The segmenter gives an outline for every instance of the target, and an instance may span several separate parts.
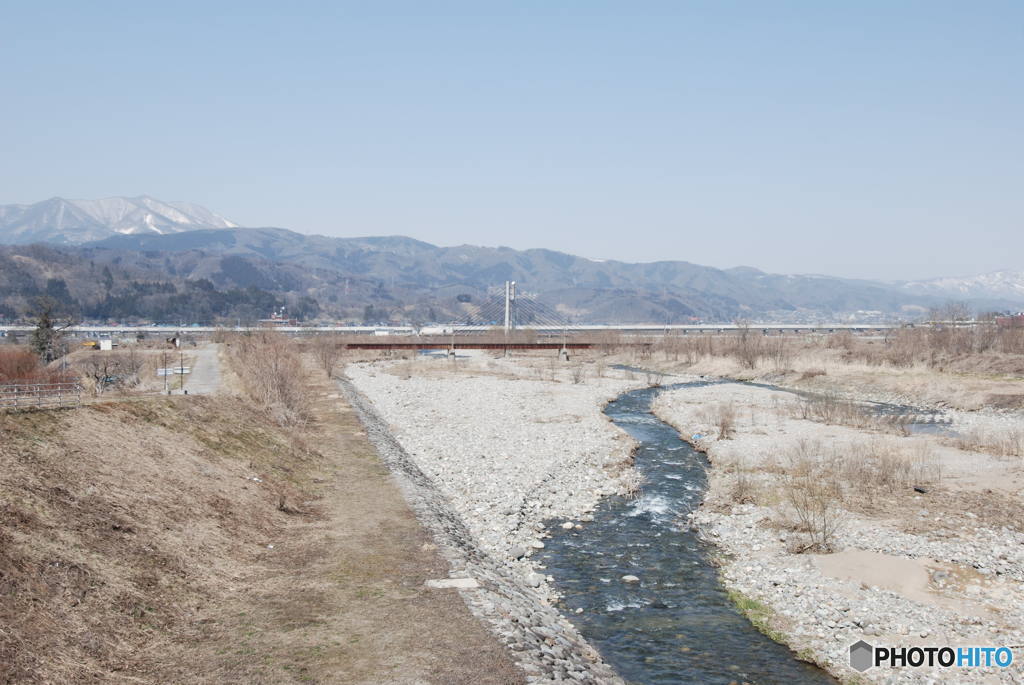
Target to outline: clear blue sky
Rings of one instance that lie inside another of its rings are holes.
[[[1024,3],[1017,1],[604,2],[600,1],[410,2],[0,2],[0,203],[142,194],[201,203],[245,225],[273,225],[328,235],[404,234],[436,243],[548,247],[593,257],[642,261],[677,259],[724,267],[745,264],[771,271],[891,278],[960,275],[1002,268],[1024,269]]]

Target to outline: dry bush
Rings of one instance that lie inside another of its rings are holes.
[[[333,371],[345,348],[336,335],[328,334],[318,335],[313,339],[310,347],[314,356],[318,363],[325,372],[329,378],[333,378]]]
[[[883,415],[875,413],[870,407],[832,394],[825,394],[803,398],[798,402],[789,404],[789,414],[794,418],[828,424],[891,432],[902,435],[909,435],[909,424],[914,417],[903,415]]]
[[[850,446],[837,461],[844,481],[854,490],[866,496],[871,500],[880,493],[894,494],[912,487],[937,483],[941,478],[941,467],[926,443],[916,442],[908,444],[890,440],[874,440],[866,443]]]
[[[65,382],[73,380],[70,374],[58,368],[48,367],[42,364],[38,356],[26,347],[16,346],[0,346],[0,384],[18,384],[27,383],[31,384]]]
[[[735,406],[731,403],[722,403],[714,406],[710,411],[708,415],[711,421],[718,431],[718,440],[728,440],[732,438],[735,430],[736,412]]]
[[[820,423],[858,427],[866,427],[870,422],[871,415],[868,409],[852,401],[840,397],[834,393],[804,398],[797,403],[790,405],[792,414],[796,418],[813,421]]]
[[[310,400],[304,370],[295,342],[276,331],[265,330],[235,336],[228,346],[232,365],[240,378],[249,397],[267,410],[282,425],[302,423],[308,419],[310,408]]]
[[[733,340],[733,354],[743,367],[749,369],[755,369],[763,353],[763,342],[762,337],[753,332],[746,322],[736,321],[737,332]]]
[[[915,487],[937,484],[941,479],[941,468],[928,443],[888,438],[837,447],[823,445],[820,441],[801,440],[782,455],[782,473],[779,480],[778,499],[785,503],[790,517],[788,524],[805,535],[804,539],[792,542],[790,550],[797,553],[834,551],[836,534],[842,529],[848,509],[874,504],[879,497],[896,495]],[[734,485],[733,497],[757,498],[748,480],[746,484]]]
[[[698,417],[701,423],[717,429],[717,440],[729,440],[734,436],[737,413],[735,405],[731,402],[725,402],[705,406],[698,413]]]
[[[0,383],[28,382],[39,375],[42,368],[38,357],[26,348],[11,346],[0,348]]]
[[[570,375],[573,384],[582,384],[585,379],[585,369],[581,363],[576,363],[571,369]]]
[[[77,359],[74,364],[74,369],[82,376],[83,384],[97,396],[110,389],[126,389],[134,387],[140,382],[140,372],[143,366],[142,358],[133,349],[126,351],[95,351]]]
[[[793,347],[789,339],[780,335],[777,336],[765,338],[763,342],[763,358],[774,368],[779,370],[789,368],[795,355]]]
[[[599,354],[609,355],[615,355],[622,351],[624,344],[624,336],[620,331],[608,330],[604,330],[590,336],[589,340],[594,343],[595,347]]]
[[[1013,327],[1008,327],[997,330],[993,336],[994,340],[993,344],[993,348],[1005,354],[1024,355],[1024,326],[1017,326]]]
[[[831,349],[842,349],[852,353],[856,348],[856,342],[852,332],[848,330],[844,330],[829,336],[826,342],[826,346]]]
[[[621,488],[624,496],[630,499],[638,499],[642,494],[642,488],[644,481],[643,476],[636,470],[631,469],[620,475]]]
[[[713,336],[705,334],[689,336],[679,341],[679,347],[687,365],[691,366],[697,363],[704,358],[719,356],[727,356],[728,352],[725,349],[720,340]]]
[[[1003,457],[1024,457],[1024,429],[1014,427],[1000,430],[990,430],[984,431],[976,429],[961,432],[952,442],[958,449],[981,452]]]
[[[846,361],[859,361],[871,365],[885,365],[904,369],[919,364],[941,370],[951,365],[962,367],[985,366],[983,361],[997,355],[1024,355],[1024,327],[998,326],[990,319],[967,325],[960,314],[934,315],[934,320],[943,322],[925,326],[890,330],[881,345],[860,343],[848,332],[833,334],[826,343],[827,348],[843,350]]]
[[[915,486],[935,484],[941,480],[941,467],[929,445],[921,441],[909,441],[896,438],[879,438],[838,447],[826,446],[820,441],[801,440],[784,455],[786,464],[785,473],[804,474],[814,471],[820,476],[836,480],[841,486],[838,490],[849,495],[863,495],[871,499],[880,494],[893,494]]]
[[[842,492],[838,481],[819,468],[808,466],[803,472],[791,475],[785,482],[783,492],[785,500],[792,512],[796,529],[807,536],[807,541],[794,544],[790,550],[798,553],[813,552],[829,553],[835,550],[835,540],[844,523],[845,511],[842,506]]]
[[[736,464],[735,477],[731,485],[729,496],[732,501],[738,504],[756,504],[760,503],[761,497],[761,488],[758,482],[755,480],[751,471],[742,464]]]

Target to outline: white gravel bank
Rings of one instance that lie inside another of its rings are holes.
[[[1009,669],[902,669],[895,671],[875,668],[859,675],[848,667],[848,646],[860,639],[879,645],[1024,645],[1024,536],[1019,529],[984,523],[971,511],[958,508],[951,498],[987,485],[1019,504],[1021,467],[1012,461],[954,449],[934,437],[897,438],[855,429],[790,418],[779,407],[793,400],[791,395],[747,386],[727,384],[665,392],[655,403],[654,412],[689,437],[699,433],[712,465],[707,505],[693,515],[693,521],[722,551],[722,582],[768,606],[775,613],[774,622],[792,648],[809,655],[841,677],[876,682],[1022,682],[1024,650],[1015,649],[1016,664]],[[817,555],[790,553],[791,532],[779,523],[787,518],[785,500],[776,487],[785,472],[786,451],[815,440],[832,450],[880,439],[909,441],[926,446],[944,474],[939,484],[924,495],[905,487],[893,496],[895,505],[872,516],[849,512],[835,540],[843,554]],[[734,504],[738,470],[746,471],[751,480],[776,488],[754,503]],[[729,402],[737,409],[733,439],[721,440],[707,408]]]
[[[461,370],[452,372],[448,360],[420,358],[413,362],[381,362],[348,366],[346,373],[390,425],[394,435],[421,469],[435,481],[473,533],[482,548],[520,569],[532,584],[546,590],[544,579],[532,575],[533,568],[525,558],[543,544],[543,522],[554,519],[565,522],[577,521],[591,512],[602,496],[626,491],[637,478],[631,466],[632,440],[605,418],[600,409],[607,401],[640,383],[612,370],[597,378],[592,370],[582,383],[572,383],[570,366],[556,371],[558,382],[551,382],[549,367],[478,357],[460,362]]]

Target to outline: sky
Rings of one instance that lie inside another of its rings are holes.
[[[767,271],[891,279],[955,276],[1024,267],[1024,8],[1020,1],[633,1],[571,0],[312,2],[0,2],[0,204],[35,202],[55,196],[78,198],[143,195],[201,204],[241,224],[340,236],[402,234],[442,245],[472,244],[555,249],[589,257],[639,261],[675,259],[719,267],[750,265]]]

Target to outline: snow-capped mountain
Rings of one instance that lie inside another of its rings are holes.
[[[1024,302],[1024,271],[1014,271],[1004,270],[968,277],[958,278],[946,277],[920,281],[904,282],[901,287],[912,293],[922,295],[945,296],[956,299],[995,299]]]
[[[222,228],[235,228],[236,224],[200,206],[181,202],[165,202],[146,196],[132,198],[116,197],[93,200],[69,200],[62,198],[54,198],[30,205],[0,205],[0,244],[21,244],[37,242],[76,244],[100,240],[119,234],[134,235],[138,234],[161,235],[199,229]]]

